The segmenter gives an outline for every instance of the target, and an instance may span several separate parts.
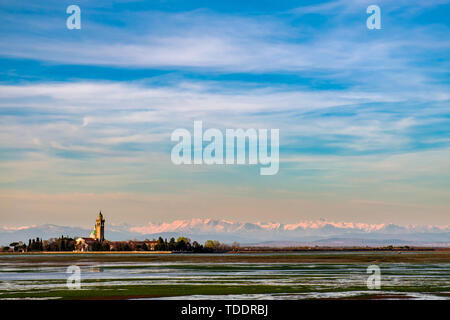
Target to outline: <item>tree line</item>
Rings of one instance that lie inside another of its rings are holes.
[[[191,244],[191,239],[184,237],[179,237],[176,241],[173,237],[168,241],[159,236],[157,245],[155,246],[155,250],[160,251],[175,251],[184,252],[205,253],[224,252],[239,248],[239,244],[235,242],[232,246],[222,243],[216,240],[207,240],[203,245],[194,240]]]
[[[64,236],[59,237],[61,238],[52,238],[48,240],[44,240],[38,237],[33,239],[29,239],[27,244],[23,243],[22,241],[10,243],[9,248],[7,245],[0,250],[4,251],[9,251],[12,247],[14,252],[25,251],[31,252],[42,251],[71,251],[75,250],[75,240],[72,238]]]
[[[224,252],[237,249],[240,245],[235,242],[231,246],[220,242],[216,240],[207,240],[203,245],[196,241],[191,242],[191,239],[184,237],[180,237],[175,240],[174,236],[168,240],[159,237],[154,248],[149,247],[150,240],[140,241],[114,241],[116,242],[105,241],[102,243],[95,241],[90,248],[91,251],[149,251],[153,249],[156,251],[169,251],[182,252],[207,253]],[[66,236],[62,236],[58,238],[52,238],[48,240],[44,240],[41,238],[29,239],[27,244],[21,242],[14,242],[0,249],[3,251],[10,251],[12,247],[14,252],[30,252],[49,251],[53,252],[64,251],[74,251],[76,248],[75,243],[75,239]]]

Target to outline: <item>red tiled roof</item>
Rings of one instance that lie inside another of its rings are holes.
[[[84,237],[79,237],[74,240],[82,239],[86,242],[93,242],[97,241],[96,239]]]

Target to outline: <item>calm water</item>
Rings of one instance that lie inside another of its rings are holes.
[[[172,289],[173,295],[165,293],[163,297],[151,297],[157,299],[300,299],[323,298],[348,298],[376,294],[385,298],[430,299],[450,299],[450,263],[423,264],[403,263],[389,263],[379,264],[381,271],[381,290],[368,290],[366,282],[369,275],[366,271],[369,264],[347,263],[234,263],[136,262],[127,262],[127,255],[123,255],[123,262],[102,262],[100,258],[96,261],[95,257],[89,261],[76,262],[81,270],[81,290],[101,290],[105,288],[121,290],[125,286],[147,287],[158,286],[166,286]],[[18,263],[15,256],[0,256],[0,299],[18,298],[12,294],[21,293],[20,298],[42,298],[39,294],[45,293],[45,298],[59,298],[59,294],[51,292],[67,289],[67,267],[73,263],[67,262],[27,262],[26,257]],[[264,286],[268,289],[263,293],[250,293],[220,295],[220,287],[236,286],[244,289],[249,286]],[[182,285],[203,286],[213,286],[219,291],[213,294],[194,294],[180,295],[177,289]]]

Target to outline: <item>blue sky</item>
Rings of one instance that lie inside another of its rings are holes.
[[[449,27],[450,1],[341,1],[323,1],[45,1],[1,1],[0,10],[0,189],[2,225],[16,225],[43,222],[80,225],[79,220],[102,208],[113,222],[142,223],[180,218],[209,217],[254,221],[278,220],[285,222],[321,218],[382,223],[450,224],[450,182]],[[259,166],[175,167],[170,160],[170,134],[176,127],[192,130],[193,120],[202,120],[205,128],[280,128],[280,172],[275,176],[259,177]],[[67,30],[65,9],[73,3],[81,7],[82,30]],[[368,30],[366,7],[376,3],[381,9],[381,30]]]

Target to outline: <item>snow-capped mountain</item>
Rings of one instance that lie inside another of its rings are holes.
[[[333,222],[322,219],[315,221],[302,221],[297,223],[287,224],[275,222],[237,222],[226,220],[202,219],[192,219],[190,220],[176,220],[171,222],[155,223],[149,223],[143,226],[115,225],[106,225],[105,232],[107,239],[116,240],[155,238],[161,236],[165,238],[182,236],[186,236],[194,240],[201,241],[212,239],[230,243],[236,241],[241,243],[282,242],[308,243],[322,245],[333,243],[341,245],[353,243],[362,243],[370,245],[391,243],[398,245],[402,243],[406,245],[437,245],[450,246],[450,226],[423,226],[413,225],[403,226],[392,224],[375,224],[348,222]],[[77,236],[88,236],[90,231],[86,229],[51,225],[47,224],[39,226],[26,226],[15,228],[0,228],[0,244],[6,244],[13,241],[26,241],[30,238],[38,237],[46,239],[52,237],[58,237],[62,235]]]
[[[151,234],[171,232],[205,233],[203,232],[226,233],[253,232],[266,234],[292,234],[315,235],[323,235],[341,233],[376,233],[380,234],[387,233],[396,233],[400,234],[421,232],[446,232],[450,231],[450,226],[419,226],[415,225],[401,226],[390,224],[376,224],[345,222],[333,222],[322,219],[315,221],[304,221],[292,224],[285,224],[273,222],[266,223],[260,222],[253,223],[245,222],[235,222],[227,220],[199,219],[192,219],[190,220],[176,220],[170,223],[163,223],[155,224],[151,222],[144,226],[138,227],[131,227],[129,231],[145,234]]]

